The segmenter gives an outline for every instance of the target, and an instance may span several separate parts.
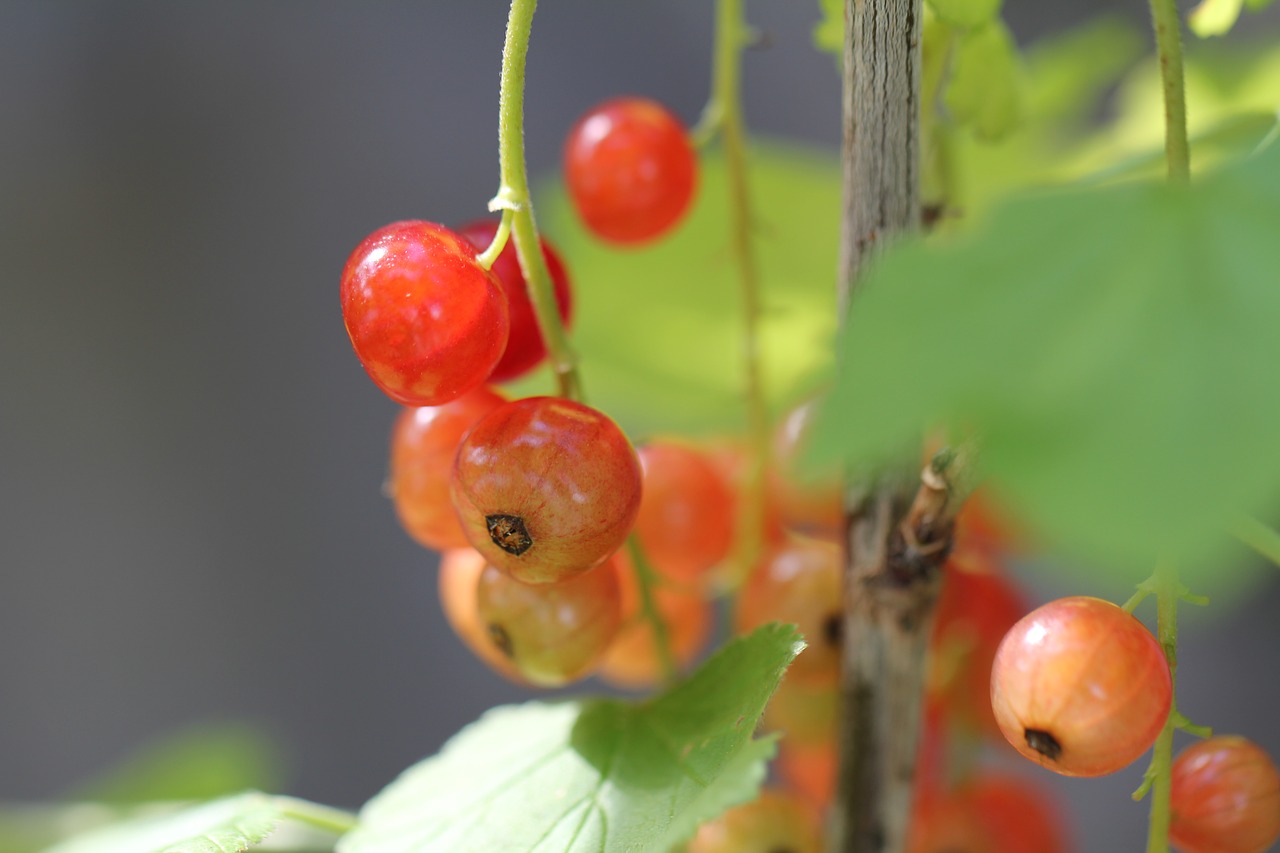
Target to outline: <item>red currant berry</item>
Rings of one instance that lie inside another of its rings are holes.
[[[776,768],[781,778],[791,790],[796,792],[817,808],[824,809],[832,802],[836,785],[837,755],[835,742],[813,745],[804,745],[785,739],[780,744]]]
[[[702,825],[688,846],[687,853],[801,853],[822,853],[821,833],[816,815],[807,803],[785,792],[765,789],[755,801],[730,809],[717,819]]]
[[[1249,740],[1236,736],[1217,736],[1195,744],[1183,751],[1173,763],[1172,772],[1170,841],[1185,853],[1262,853],[1280,839],[1280,771],[1267,753]]]
[[[652,240],[673,228],[686,212],[694,194],[697,170],[696,156],[683,125],[668,109],[652,100],[634,97],[621,97],[601,103],[581,118],[569,132],[564,151],[565,178],[572,203],[588,228],[601,239],[620,244],[637,244]]]
[[[742,590],[737,611],[737,629],[744,633],[770,621],[796,624],[808,645],[788,670],[788,678],[813,682],[832,683],[838,678],[842,647],[843,614],[839,549],[833,544],[816,540],[798,540],[767,553]]]
[[[448,550],[442,554],[439,575],[439,596],[446,619],[455,633],[473,653],[501,675],[519,684],[529,684],[512,663],[490,640],[477,612],[477,595],[479,579],[487,564],[483,556],[469,547]]]
[[[621,592],[622,626],[600,665],[598,674],[603,680],[618,686],[633,689],[652,687],[660,683],[664,675],[663,668],[650,623],[643,616],[638,588],[630,560],[622,550],[612,560],[617,569]],[[684,668],[695,659],[704,646],[711,632],[713,615],[710,603],[699,594],[664,586],[656,586],[652,591],[656,608],[666,627],[668,646],[677,667]]]
[[[512,239],[506,245],[491,266],[491,271],[499,280],[510,304],[510,335],[506,350],[489,378],[490,382],[504,382],[520,377],[539,364],[546,356],[545,347]],[[566,328],[570,325],[572,313],[572,295],[567,271],[560,257],[546,241],[539,239],[551,278],[560,319]],[[498,222],[491,220],[478,220],[460,228],[458,233],[481,251],[489,246],[498,230]]]
[[[1070,848],[1067,827],[1057,804],[1050,794],[1030,780],[1010,775],[984,771],[963,785],[956,793],[956,798],[977,820],[993,843],[992,850],[998,853],[1065,853]]]
[[[728,485],[716,466],[697,450],[671,441],[653,441],[638,450],[643,472],[644,488],[636,529],[647,557],[663,576],[677,583],[688,584],[695,582],[727,556],[732,544],[734,499]]]
[[[376,385],[398,402],[413,406],[442,404],[483,383],[498,362],[507,344],[509,324],[507,300],[497,279],[477,263],[475,247],[442,225],[419,221],[404,221],[385,226],[367,237],[349,257],[341,279],[341,302],[345,325],[359,360]]]
[[[466,432],[486,414],[502,404],[503,398],[484,385],[442,406],[405,408],[397,419],[392,433],[390,467],[388,486],[399,520],[406,531],[425,547],[439,550],[465,547],[469,545],[460,525],[449,494],[449,476],[458,446]]]
[[[477,614],[491,648],[499,652],[530,683],[546,687],[560,686],[588,675],[609,646],[619,626],[620,606],[616,571],[609,565],[571,577],[559,583],[530,585],[522,583],[490,564],[479,576],[477,591]]]
[[[998,733],[990,699],[991,672],[997,648],[1008,631],[1029,609],[1019,592],[1001,572],[996,557],[989,552],[971,553],[961,562],[954,560],[954,552],[945,565],[945,583],[938,604],[930,642],[929,691],[954,719],[973,733]]]
[[[1056,600],[1035,610],[1017,622],[999,646],[992,671],[991,699],[996,720],[1006,739],[1027,758],[1067,776],[1097,776],[1114,772],[1130,764],[1151,747],[1170,713],[1172,688],[1169,669],[1161,646],[1142,623],[1113,603],[1090,597],[1073,597]]]
[[[510,402],[493,411],[476,424],[459,447],[451,478],[451,495],[469,542],[491,562],[525,583],[552,583],[601,564],[623,544],[635,521],[641,498],[641,471],[635,451],[615,422],[596,410],[562,398],[536,397]]]

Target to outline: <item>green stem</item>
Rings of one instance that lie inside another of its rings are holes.
[[[653,590],[658,582],[658,576],[648,561],[637,535],[633,533],[628,539],[627,545],[639,593],[642,616],[648,623],[653,634],[655,647],[662,672],[664,682],[670,683],[677,676],[677,670],[670,644],[669,632],[657,606]]]
[[[338,835],[343,835],[355,828],[358,821],[356,815],[343,810],[288,796],[276,796],[274,800],[282,815],[309,826]]]
[[[1169,853],[1170,798],[1173,734],[1179,726],[1180,715],[1177,710],[1176,697],[1177,650],[1177,607],[1185,592],[1179,580],[1176,568],[1168,560],[1161,560],[1147,583],[1154,592],[1157,602],[1157,638],[1163,649],[1169,666],[1173,692],[1170,712],[1153,748],[1152,759],[1144,777],[1143,786],[1134,794],[1135,800],[1150,791],[1151,798],[1147,853]]]
[[[1166,124],[1166,155],[1170,182],[1185,183],[1189,180],[1190,158],[1187,128],[1183,63],[1179,12],[1175,0],[1150,0],[1150,4],[1162,81]]]
[[[1276,565],[1280,567],[1280,532],[1252,517],[1246,517],[1237,521],[1232,528],[1232,532],[1239,540]]]
[[[579,401],[584,397],[577,367],[578,357],[571,347],[560,319],[550,274],[540,246],[527,175],[524,147],[523,109],[526,59],[533,16],[538,0],[512,0],[503,55],[500,90],[499,145],[501,183],[499,192],[490,203],[490,210],[504,210],[504,221],[509,220],[521,269],[527,283],[531,302],[548,354],[548,360],[556,376],[560,396]],[[484,254],[496,256],[502,247],[496,236],[495,241]]]
[[[749,453],[733,563],[735,569],[727,584],[731,589],[740,585],[756,561],[762,547],[765,512],[765,478],[769,453],[769,420],[763,387],[760,324],[762,311],[758,268],[752,240],[753,219],[747,176],[747,148],[741,96],[741,69],[743,49],[750,43],[750,31],[744,19],[743,0],[718,0],[717,6],[711,102],[704,113],[718,133],[722,143],[728,175],[730,246],[738,275],[743,312],[742,360],[745,376],[745,397]]]

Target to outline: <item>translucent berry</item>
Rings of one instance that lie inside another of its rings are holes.
[[[434,406],[447,402],[485,381],[505,351],[509,333],[508,302],[497,279],[479,265],[473,245],[440,224],[406,220],[385,226],[367,237],[348,258],[341,280],[341,303],[345,325],[359,360],[376,385],[398,402],[412,406]]]
[[[450,472],[461,440],[468,430],[486,414],[503,403],[504,399],[486,386],[482,386],[440,406],[405,408],[398,417],[392,431],[388,490],[402,526],[415,539],[426,547],[439,550],[470,546],[458,521],[449,493]]]
[[[519,674],[532,684],[549,687],[566,684],[590,674],[614,637],[619,624],[620,606],[616,572],[610,565],[579,574],[555,584],[524,584],[490,564],[479,576],[477,591],[477,615],[490,647],[506,658]]]
[[[829,683],[838,678],[842,646],[843,613],[839,549],[833,544],[816,540],[797,540],[768,552],[742,590],[737,611],[737,629],[744,633],[771,621],[797,624],[808,645],[788,670],[788,678]]]
[[[546,351],[516,252],[514,240],[509,240],[490,268],[499,280],[510,304],[510,335],[506,350],[489,377],[490,382],[505,382],[522,376],[544,360]],[[559,254],[542,238],[541,246],[551,278],[561,322],[567,328],[572,324],[572,294],[568,274]],[[479,220],[461,227],[458,232],[480,252],[489,246],[498,230],[498,222],[494,220]]]
[[[835,789],[838,757],[835,742],[811,745],[795,743],[785,739],[780,743],[776,767],[779,775],[789,789],[797,793],[812,805],[820,809],[827,807],[832,801]]]
[[[600,665],[598,673],[603,680],[615,685],[633,689],[653,687],[663,681],[663,668],[650,623],[643,616],[637,583],[625,550],[614,556],[613,563],[618,570],[622,607],[622,625]],[[677,589],[666,584],[652,588],[656,608],[667,630],[667,640],[675,667],[685,669],[703,649],[711,633],[714,616],[710,602],[697,592]]]
[[[1236,736],[1216,736],[1187,747],[1174,761],[1172,772],[1170,841],[1184,853],[1261,853],[1280,840],[1280,772],[1268,754],[1250,740]]]
[[[556,397],[533,397],[510,402],[491,412],[473,427],[459,447],[451,479],[451,495],[469,542],[491,562],[525,583],[546,583],[561,580],[601,564],[621,546],[634,524],[641,498],[641,470],[634,450],[618,426],[603,413],[578,403]]]
[[[651,441],[638,450],[643,472],[643,493],[636,529],[648,559],[664,577],[681,584],[693,584],[728,555],[732,542],[734,500],[729,486],[716,466],[700,450],[672,441]]]
[[[477,596],[479,579],[487,564],[483,556],[469,547],[448,550],[442,554],[439,575],[439,596],[446,619],[455,633],[473,653],[501,675],[519,684],[528,684],[509,659],[491,643],[477,612]]]
[[[811,469],[804,461],[804,449],[816,410],[816,401],[809,401],[793,409],[777,428],[774,439],[775,466],[771,480],[781,514],[785,522],[795,528],[816,534],[828,534],[839,530],[843,522],[840,472],[833,469]]]
[[[1162,648],[1144,625],[1117,605],[1096,598],[1075,597],[1056,600],[1031,612],[1014,625],[998,648],[992,672],[991,697],[995,718],[1006,739],[1022,754],[1049,769],[1067,776],[1097,776],[1114,772],[1130,764],[1151,747],[1169,715],[1172,693],[1170,673]]]
[[[683,124],[660,103],[638,97],[620,97],[600,104],[578,120],[567,136],[564,152],[564,171],[569,195],[581,219],[596,236],[617,244],[637,244],[652,240],[673,228],[685,214],[694,195],[697,173],[697,159]]]

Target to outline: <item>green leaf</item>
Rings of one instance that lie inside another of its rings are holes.
[[[276,798],[255,791],[214,801],[177,812],[131,820],[73,838],[48,849],[45,853],[240,853],[263,841],[272,833],[283,812]]]
[[[950,25],[961,28],[974,28],[996,20],[1001,7],[1001,0],[928,0],[929,7],[942,19]]]
[[[855,305],[840,356],[843,367],[834,400],[817,426],[816,445],[866,463],[899,449],[904,439],[940,423],[981,437],[980,463],[998,492],[1051,545],[1141,579],[1159,554],[1175,560],[1191,588],[1217,595],[1231,574],[1220,560],[1228,522],[1239,514],[1265,514],[1280,485],[1280,392],[1280,292],[1275,275],[1280,266],[1280,150],[1272,149],[1243,164],[1185,187],[1141,185],[1023,198],[993,214],[987,228],[967,242],[939,247],[911,244],[889,254],[872,274]]]
[[[960,38],[955,49],[952,74],[945,96],[946,107],[958,124],[971,125],[977,137],[986,141],[998,141],[1016,128],[1022,114],[1022,73],[1014,40],[1002,22],[995,20],[969,32]]]
[[[588,400],[617,420],[634,435],[667,431],[695,434],[739,428],[743,422],[742,297],[730,244],[727,181],[723,157],[714,152],[702,157],[698,197],[688,219],[668,238],[641,250],[618,250],[602,244],[585,232],[558,186],[548,186],[537,198],[540,221],[549,237],[569,260],[575,288],[575,318],[571,339],[580,356]],[[754,233],[764,306],[762,329],[766,389],[790,394],[803,379],[831,362],[829,343],[835,327],[836,222],[840,211],[840,172],[836,157],[793,146],[767,145],[753,148],[749,159],[751,193],[757,220]],[[544,370],[516,385],[513,394],[548,393],[548,373]],[[795,401],[775,398],[775,409]]]
[[[1252,11],[1259,11],[1271,5],[1275,0],[1245,0],[1246,7]]]
[[[1203,38],[1224,35],[1233,28],[1242,10],[1243,0],[1203,0],[1189,13],[1188,26],[1197,35]]]
[[[261,732],[247,726],[234,724],[217,724],[198,727],[163,738],[151,744],[105,774],[71,793],[69,799],[105,803],[123,803],[165,800],[205,800],[249,789],[271,789],[279,786],[277,749]]]
[[[819,0],[821,12],[821,19],[815,26],[813,36],[815,46],[820,50],[831,53],[838,57],[843,55],[844,34],[845,30],[844,11],[844,0]]]
[[[357,829],[339,842],[339,853],[479,853],[498,850],[543,851],[663,851],[688,837],[698,824],[755,795],[766,759],[772,754],[773,740],[751,738],[756,723],[787,665],[804,646],[793,627],[774,624],[728,644],[688,680],[655,699],[637,704],[605,700],[552,703],[537,702],[494,709],[450,740],[439,754],[414,766],[364,807]]]

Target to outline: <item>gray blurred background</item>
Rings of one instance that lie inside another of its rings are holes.
[[[53,798],[157,736],[203,720],[246,720],[264,728],[285,751],[289,792],[353,808],[492,704],[527,698],[465,654],[438,612],[433,557],[403,535],[380,492],[394,406],[371,385],[350,350],[337,306],[337,278],[346,254],[369,230],[408,216],[456,223],[481,214],[496,185],[496,95],[506,4],[492,0],[410,2],[0,2],[0,659],[0,800]],[[533,174],[555,170],[563,132],[582,110],[612,93],[633,92],[660,98],[692,122],[707,97],[711,0],[548,0],[538,12],[530,58],[528,147]],[[1196,720],[1248,734],[1278,755],[1280,570],[1249,602],[1212,614],[1189,613],[1182,661],[1184,706]],[[830,59],[808,49],[817,0],[758,1],[748,11],[773,44],[747,57],[747,114],[753,130],[836,146],[839,85]],[[1135,766],[1109,780],[1050,782],[1066,792],[1084,851],[1140,848],[1146,810],[1127,801],[1142,771]],[[1006,16],[1022,41],[1117,4],[1009,2]],[[1036,576],[1040,596],[1082,590]],[[1146,3],[1126,0],[1122,11],[1142,20]]]

